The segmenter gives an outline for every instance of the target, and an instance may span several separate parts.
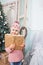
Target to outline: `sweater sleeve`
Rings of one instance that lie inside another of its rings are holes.
[[[12,52],[10,51],[12,50],[8,47],[4,49],[6,50],[5,51],[8,53]]]

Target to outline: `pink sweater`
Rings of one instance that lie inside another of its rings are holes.
[[[14,50],[12,53],[11,50],[8,48],[5,49],[8,54],[8,61],[11,62],[18,62],[22,60],[23,58],[23,52],[20,50]],[[10,54],[10,52],[11,52],[11,53]]]

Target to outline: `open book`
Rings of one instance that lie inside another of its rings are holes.
[[[22,45],[24,42],[24,36],[22,35],[15,35],[9,34],[5,34],[5,47],[9,47],[11,44],[15,44],[16,47],[14,48],[18,50],[18,49],[22,50],[22,47],[19,46]]]

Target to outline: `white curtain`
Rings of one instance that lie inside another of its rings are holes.
[[[27,13],[27,26],[31,28],[33,30],[43,30],[43,0],[28,0]]]
[[[26,38],[26,47],[25,45],[26,52],[29,52],[27,51],[31,49],[35,39],[36,40],[37,40],[37,36],[39,39],[39,34],[40,32],[40,36],[43,32],[43,0],[28,0],[27,3],[27,13],[26,26],[28,31],[27,35],[28,34]],[[36,42],[37,41],[35,41],[35,42]]]

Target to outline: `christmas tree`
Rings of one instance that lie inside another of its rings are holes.
[[[3,7],[0,1],[0,52],[4,51],[5,49],[5,41],[4,37],[5,39],[5,34],[10,32],[8,25],[8,23],[6,21],[6,17],[3,11]]]

